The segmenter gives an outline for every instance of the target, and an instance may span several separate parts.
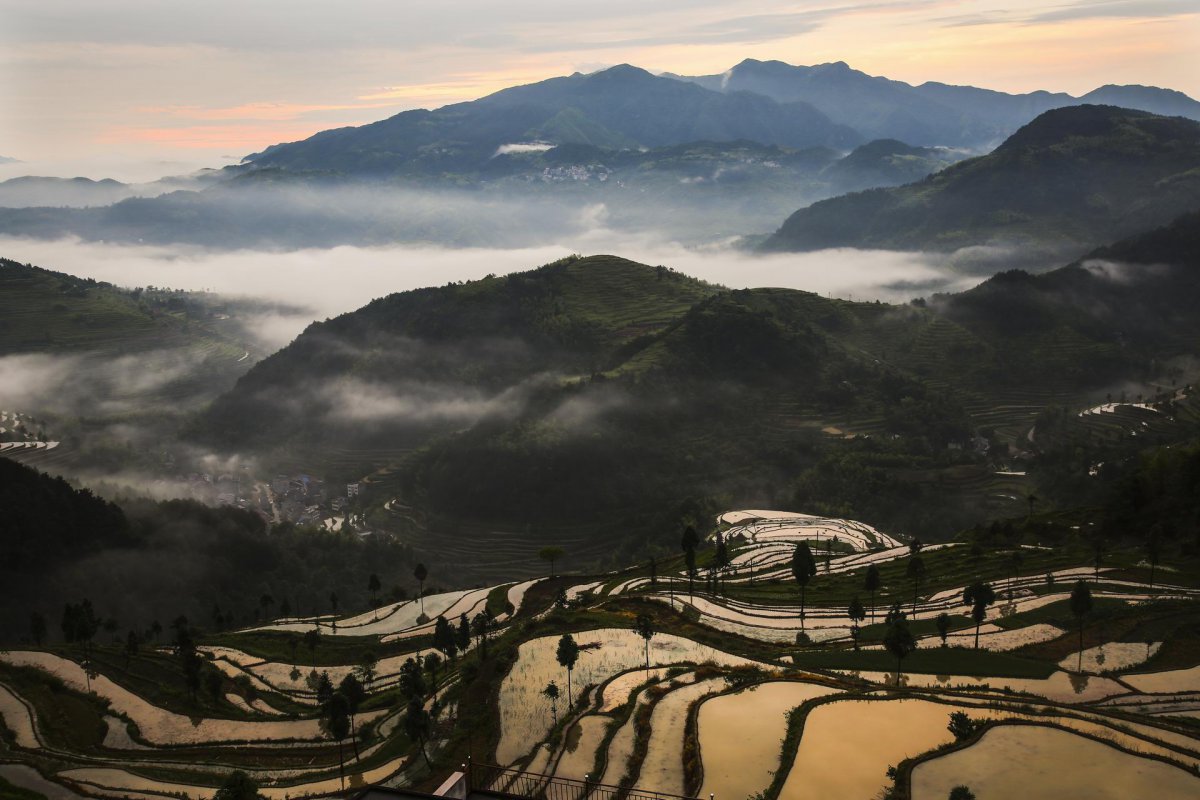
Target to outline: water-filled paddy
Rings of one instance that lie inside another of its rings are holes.
[[[552,710],[542,693],[549,681],[555,681],[562,691],[560,712],[567,699],[567,672],[557,662],[555,653],[560,637],[550,636],[524,642],[519,649],[517,662],[501,684],[499,696],[501,735],[495,758],[502,764],[509,764],[531,750],[532,746],[546,735],[552,724]],[[611,676],[645,663],[644,640],[633,631],[626,629],[602,629],[575,634],[575,638],[581,650],[570,681],[575,702],[581,697],[585,686],[602,682]],[[670,634],[656,634],[649,645],[651,666],[686,662],[699,663],[710,661],[716,664],[731,666],[756,663],[749,659],[734,655]]]
[[[763,790],[770,784],[773,772],[778,769],[781,743],[787,728],[787,713],[804,702],[837,691],[821,685],[796,682],[769,682],[736,693],[709,699],[701,705],[698,718],[701,757],[704,769],[704,782],[700,797],[711,795],[728,798],[745,798]]]
[[[955,785],[968,785],[980,799],[1020,797],[1024,800],[1058,800],[1072,796],[1092,800],[1124,800],[1153,797],[1157,800],[1181,800],[1200,796],[1200,779],[1180,768],[1151,759],[1131,755],[1091,739],[1049,727],[1005,725],[986,732],[979,742],[967,748],[920,764],[912,771],[913,800],[943,800]]]

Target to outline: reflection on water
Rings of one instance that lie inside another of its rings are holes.
[[[954,739],[947,729],[950,713],[956,710],[955,706],[914,699],[838,701],[819,706],[809,714],[793,766],[780,796],[781,800],[830,800],[834,798],[873,798],[888,781],[886,774],[888,767]],[[998,713],[984,709],[969,709],[968,713],[974,718],[995,717]]]
[[[808,700],[830,694],[836,691],[820,685],[792,682],[773,682],[756,686],[741,692],[708,700],[701,706],[698,719],[701,757],[704,769],[704,784],[699,797],[747,798],[763,790],[771,783],[773,773],[778,767],[782,740],[786,733],[788,712]]]
[[[1152,797],[1156,800],[1169,800],[1200,797],[1200,779],[1179,768],[1154,760],[1131,755],[1087,738],[1053,728],[1037,726],[1000,726],[985,733],[977,744],[918,765],[912,772],[912,800],[944,800],[955,785],[965,784],[980,798],[1020,798],[1024,800],[1057,800],[1076,797],[1091,800],[1123,800]]]

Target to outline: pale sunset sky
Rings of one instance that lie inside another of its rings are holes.
[[[1050,3],[1007,0],[814,0],[799,2],[688,0],[339,0],[204,0],[0,0],[0,155],[22,161],[0,165],[0,178],[33,174],[140,180],[233,163],[269,144],[300,139],[326,128],[370,122],[409,109],[469,100],[508,86],[622,63],[683,74],[718,74],[747,57],[808,65],[841,60],[870,74],[916,83],[932,80],[1017,92],[1042,89],[1080,94],[1107,83],[1146,84],[1178,89],[1200,99],[1200,0],[1102,0]]]

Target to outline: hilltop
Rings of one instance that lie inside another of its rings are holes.
[[[6,376],[0,397],[0,439],[25,440],[23,445],[4,448],[4,455],[45,469],[99,471],[111,475],[137,467],[158,468],[176,446],[173,440],[179,422],[228,388],[253,363],[252,344],[245,344],[238,314],[216,297],[158,288],[127,289],[0,258],[0,355]],[[15,437],[21,420],[28,435]]]
[[[989,244],[1066,250],[1077,256],[1096,246],[1163,224],[1200,206],[1200,122],[1104,106],[1082,106],[1049,111],[1016,132],[991,154],[959,163],[921,181],[897,188],[872,190],[822,201],[795,212],[763,246],[768,250],[812,250],[838,246],[941,250]]]
[[[212,349],[233,352],[238,346],[227,334],[216,332],[216,313],[185,293],[150,289],[127,290],[109,284],[0,258],[0,355],[14,353],[64,353],[79,352],[118,354],[203,343]]]

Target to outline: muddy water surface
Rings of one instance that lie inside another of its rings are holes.
[[[1077,797],[1092,800],[1127,800],[1131,798],[1153,798],[1157,800],[1182,800],[1200,797],[1200,779],[1180,768],[1150,759],[1137,757],[1087,738],[1049,727],[1001,726],[985,733],[976,745],[918,765],[912,772],[913,800],[943,800],[955,785],[965,784],[980,798],[1020,798],[1024,800],[1058,800]]]
[[[724,798],[747,798],[763,790],[770,784],[774,771],[778,769],[781,743],[787,728],[787,713],[807,700],[833,693],[834,689],[814,684],[791,682],[774,682],[759,685],[738,693],[726,695],[704,701],[698,716],[701,757],[704,769],[704,782],[700,797],[712,794]]]

